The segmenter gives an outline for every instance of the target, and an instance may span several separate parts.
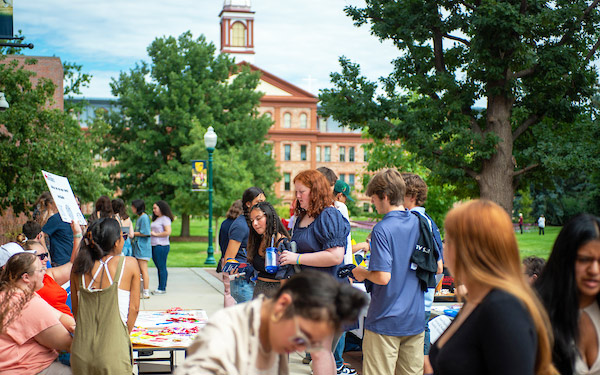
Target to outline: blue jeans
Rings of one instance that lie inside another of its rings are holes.
[[[167,265],[167,257],[170,250],[170,245],[157,245],[152,247],[152,259],[156,267],[157,267],[159,283],[158,286],[158,290],[166,291],[167,281],[168,276]]]
[[[431,313],[430,311],[425,311],[425,320],[424,341],[424,355],[429,355],[431,343],[430,340],[430,330],[428,324],[428,323]]]
[[[248,281],[242,276],[231,280],[230,285],[231,296],[234,298],[237,303],[241,303],[249,301],[253,299],[254,284],[252,281]]]
[[[344,350],[345,346],[345,342],[346,332],[343,332],[340,337],[333,353],[336,364],[336,368],[338,368],[338,369],[343,366],[344,362],[343,358],[342,357]]]

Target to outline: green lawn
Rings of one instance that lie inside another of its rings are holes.
[[[517,238],[522,259],[523,258],[532,255],[547,259],[551,252],[555,240],[562,227],[546,227],[544,236],[538,235],[538,228],[534,227],[530,232],[525,232],[524,234],[516,233]]]
[[[171,242],[171,250],[168,257],[167,263],[168,267],[215,267],[213,266],[204,266],[207,254],[207,242]],[[562,227],[547,227],[545,236],[538,236],[537,227],[533,227],[531,231],[523,234],[518,233],[516,234],[522,258],[532,255],[534,255],[547,259],[551,251],[554,242],[561,228]],[[208,221],[205,219],[193,219],[190,224],[191,235],[196,236],[207,235],[208,229]],[[369,233],[369,231],[360,229],[352,229],[352,238],[357,242],[363,242]],[[176,220],[173,224],[173,234],[180,234],[181,220]],[[214,244],[214,258],[218,261],[220,257],[220,253],[217,244]],[[218,234],[218,228],[213,228],[213,234],[216,240]],[[150,266],[154,266],[152,262],[148,262]]]

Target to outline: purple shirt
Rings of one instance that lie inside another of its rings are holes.
[[[151,223],[151,231],[155,232],[160,233],[164,232],[166,226],[171,226],[171,219],[163,214]],[[151,236],[151,246],[166,246],[170,245],[169,236],[161,237]]]

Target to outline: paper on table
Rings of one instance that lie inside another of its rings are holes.
[[[61,217],[62,221],[70,223],[74,220],[81,225],[88,225],[77,203],[69,182],[67,178],[62,176],[56,175],[46,171],[42,170],[42,173]]]

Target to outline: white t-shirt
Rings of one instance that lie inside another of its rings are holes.
[[[347,244],[346,249],[344,255],[344,264],[351,264],[353,263],[352,258],[352,250],[351,235],[351,231],[348,235],[347,240]],[[349,213],[347,207],[344,203],[338,201],[334,201],[334,205],[335,207],[342,215],[348,222],[350,222],[349,217]]]

